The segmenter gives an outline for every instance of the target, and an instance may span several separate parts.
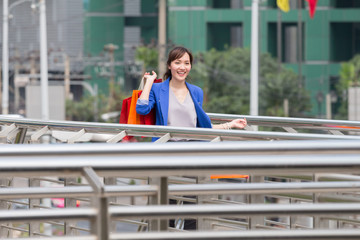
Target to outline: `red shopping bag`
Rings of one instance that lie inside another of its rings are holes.
[[[136,113],[136,103],[142,92],[142,90],[133,90],[132,96],[127,98],[123,100],[122,107],[120,115],[119,123],[122,124],[134,124],[151,125],[155,125],[156,120],[155,109],[153,109],[146,115],[141,115]],[[125,141],[129,141],[134,138],[132,137],[128,136],[124,138]],[[156,83],[162,82],[162,79],[157,79],[153,82]]]

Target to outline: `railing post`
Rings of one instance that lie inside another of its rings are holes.
[[[264,216],[253,216],[249,218],[249,229],[257,229],[258,226],[264,226],[265,223]],[[249,198],[249,204],[263,204],[264,202],[264,195],[260,194],[256,195],[250,195]],[[250,178],[249,177],[251,183],[257,183],[264,182],[264,176],[255,176],[251,175]]]
[[[328,219],[322,219],[322,217],[320,216],[315,216],[317,217],[313,217],[313,228],[316,229],[324,229],[324,228],[328,229],[330,225]],[[320,194],[315,192],[313,194],[313,203],[319,203],[319,198]],[[318,178],[317,174],[313,174],[313,180],[314,182],[318,182],[319,180],[319,176]]]
[[[6,225],[4,224],[6,223],[1,223],[0,226],[0,239],[4,238],[11,237],[10,235],[12,235],[12,230],[8,229],[9,228],[2,227],[2,224]],[[10,184],[10,180],[6,178],[2,178],[4,179],[0,179],[0,187],[8,187]],[[10,202],[9,204],[7,201],[1,200],[0,201],[0,210],[7,210],[9,207]]]
[[[92,232],[97,235],[99,240],[109,240],[109,228],[110,218],[108,208],[108,199],[104,195],[105,190],[104,185],[100,180],[98,176],[95,172],[91,167],[85,167],[83,170],[84,175],[92,187],[94,191],[93,201],[92,202],[94,206],[98,210],[98,214],[97,218],[91,227]]]
[[[152,185],[156,185],[158,188],[158,195],[149,197],[149,205],[168,205],[168,177],[155,177],[153,178],[149,178],[149,184]],[[149,225],[149,231],[167,231],[168,229],[169,221],[168,219],[164,219],[158,220],[160,219],[156,219],[154,220],[150,220]]]
[[[107,185],[117,185],[117,181],[115,177],[106,177],[108,178],[104,178],[104,184]],[[116,229],[116,223],[115,221],[111,221],[111,222],[109,227],[110,231],[114,231],[115,233]],[[111,206],[111,203],[117,203],[117,197],[110,197],[109,196],[108,201],[109,206]]]
[[[39,236],[33,233],[40,233],[40,223],[38,222],[30,222],[29,225],[29,236],[31,237],[35,236]],[[36,207],[40,205],[40,199],[36,199],[30,198],[29,201],[29,209],[38,209],[40,208]],[[29,178],[29,187],[40,187],[40,180],[36,179]]]
[[[290,224],[290,229],[296,229],[298,225],[300,222],[304,222],[305,218],[306,217],[298,216],[291,215],[289,218]],[[297,204],[297,201],[299,201],[293,198],[290,198],[289,201],[290,204]],[[294,179],[290,179],[292,180],[289,180],[289,182],[301,182],[301,180]],[[310,220],[310,217],[309,218]]]
[[[68,235],[67,236],[71,235],[75,235],[74,233],[73,226],[76,225],[76,221],[66,221],[64,224],[64,235]],[[76,199],[72,198],[65,198],[65,208],[76,208]],[[76,178],[65,178],[64,183],[65,186],[70,186],[75,184],[76,182]]]
[[[197,220],[197,230],[210,230],[211,228],[211,221],[206,219],[207,218],[199,217]],[[197,196],[197,204],[202,204],[211,197],[218,198],[218,196],[216,195],[201,195]],[[211,181],[210,177],[197,177],[197,184],[205,184],[210,182]]]

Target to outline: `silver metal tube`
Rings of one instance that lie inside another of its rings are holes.
[[[189,205],[179,206],[166,205],[160,206],[134,206],[130,208],[124,207],[110,207],[109,210],[111,217],[116,218],[139,218],[160,219],[172,217],[204,217],[213,216],[217,217],[246,216],[265,216],[263,215],[274,216],[305,215],[318,216],[326,216],[338,214],[340,215],[353,214],[360,214],[360,205],[356,203],[338,204],[332,204],[324,203],[322,204],[264,204],[242,205],[224,205],[219,208],[219,205],[201,205],[193,206]]]
[[[206,176],[212,174],[231,174],[238,173],[245,174],[266,175],[270,172],[273,174],[281,174],[286,170],[287,174],[295,174],[300,172],[313,173],[326,173],[330,172],[345,173],[351,173],[358,172],[360,167],[359,154],[339,155],[299,155],[265,156],[261,155],[257,156],[253,155],[223,155],[220,162],[218,156],[209,155],[209,154],[184,158],[181,156],[171,156],[164,155],[142,156],[126,156],[122,157],[112,156],[104,156],[100,160],[98,156],[68,156],[65,160],[63,156],[37,156],[36,158],[27,156],[13,156],[11,157],[3,156],[0,165],[0,170],[3,177],[12,176],[16,176],[43,175],[45,172],[47,176],[58,175],[81,175],[82,168],[90,166],[101,176],[114,176],[133,177],[146,175],[151,176],[189,175],[194,174],[198,176]]]
[[[169,194],[178,195],[186,195],[193,194],[197,195],[220,194],[263,194],[290,193],[294,193],[315,192],[319,193],[330,192],[353,192],[357,191],[360,187],[360,182],[304,182],[300,183],[294,182],[287,183],[254,183],[232,184],[212,184],[190,185],[169,185]]]
[[[345,141],[339,140],[317,141],[312,140],[306,141],[273,141],[269,142],[265,141],[244,141],[239,144],[239,142],[225,142],[210,144],[208,142],[184,143],[173,143],[155,145],[147,143],[129,144],[101,144],[97,143],[89,144],[78,144],[74,145],[56,144],[51,145],[39,144],[24,145],[20,147],[12,145],[2,145],[0,149],[0,157],[21,156],[25,156],[33,158],[58,156],[61,155],[64,159],[68,156],[95,156],[99,157],[108,156],[134,156],[155,155],[179,156],[210,155],[225,155],[234,154],[243,155],[247,154],[256,155],[276,155],[281,153],[281,155],[308,154],[318,155],[323,154],[360,154],[360,139]]]
[[[257,116],[245,115],[229,114],[207,113],[211,120],[217,122],[224,122],[238,118],[246,118],[248,123],[251,125],[268,126],[285,127],[285,126],[298,128],[309,129],[328,129],[344,131],[360,131],[360,125],[359,121],[335,120],[322,119],[302,118],[281,117],[265,116]]]
[[[193,139],[206,140],[210,141],[219,136],[225,141],[238,140],[252,140],[275,139],[304,140],[318,140],[322,139],[326,140],[337,139],[341,140],[360,139],[359,136],[344,135],[314,134],[275,132],[260,132],[232,130],[209,129],[201,128],[187,128],[163,126],[145,125],[114,124],[104,123],[73,122],[67,121],[45,121],[30,119],[15,119],[3,117],[0,120],[0,124],[6,124],[8,125],[14,123],[19,127],[34,129],[41,129],[46,125],[50,130],[71,131],[81,131],[83,128],[85,132],[90,133],[117,134],[125,130],[128,135],[135,136],[160,137],[168,133],[175,137]],[[358,127],[360,125],[358,121],[357,123]]]
[[[109,229],[110,231],[109,223],[110,225],[108,210],[108,198],[104,197],[102,193],[104,193],[105,189],[104,183],[100,181],[99,177],[91,167],[84,167],[83,172],[87,180],[92,187],[95,194],[92,204],[98,209],[98,213],[96,219],[93,223],[91,227],[91,231],[97,235],[99,239],[105,240],[109,240]]]
[[[95,236],[76,236],[70,237],[72,236],[69,236],[65,237],[56,237],[55,239],[58,240],[97,240],[99,239]],[[40,240],[38,239],[45,240],[54,240],[54,238],[55,237],[44,237],[38,238],[38,237],[36,238],[16,238],[16,240]],[[6,238],[2,238],[2,240],[12,240],[15,238]]]
[[[278,231],[271,230],[251,231],[225,231],[197,232],[193,231],[187,232],[169,232],[147,233],[124,233],[112,234],[110,239],[115,240],[166,240],[170,239],[173,240],[187,240],[191,239],[196,240],[209,240],[216,239],[233,240],[237,239],[256,240],[277,240],[279,239],[286,240],[342,240],[346,239],[353,240],[358,240],[360,236],[360,231],[351,229],[337,230],[327,230],[296,230],[290,231],[286,230]]]
[[[49,118],[49,104],[48,81],[48,59],[47,38],[46,15],[46,0],[39,0],[40,18],[40,52],[41,58],[40,56],[41,65],[40,69],[41,73],[41,101],[42,119],[44,120],[48,120]]]
[[[8,32],[9,34],[8,25],[9,17],[8,4],[8,0],[3,0],[3,32],[2,53],[2,114],[6,114],[5,115],[9,113],[9,54],[8,37],[9,39]]]
[[[0,222],[5,222],[26,221],[32,221],[49,220],[72,219],[92,219],[96,217],[98,213],[98,209],[93,209],[63,209],[60,211],[56,209],[52,210],[27,210],[5,211],[0,211]]]
[[[258,116],[258,90],[259,68],[259,0],[252,0],[251,23],[251,75],[250,98],[250,114],[254,116]]]

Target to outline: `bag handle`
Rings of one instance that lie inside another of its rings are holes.
[[[145,84],[145,80],[143,76],[142,78],[139,85],[138,90],[143,90]]]
[[[146,82],[145,78],[143,76],[142,78],[139,85],[138,90],[143,90],[144,86]],[[155,78],[154,83],[161,82],[162,82],[162,79],[156,79]]]

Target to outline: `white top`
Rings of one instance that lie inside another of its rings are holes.
[[[197,119],[197,115],[196,113],[194,104],[189,92],[187,94],[185,99],[183,103],[180,103],[173,92],[170,87],[169,92],[169,99],[168,118],[167,125],[169,126],[186,127],[196,127]]]

